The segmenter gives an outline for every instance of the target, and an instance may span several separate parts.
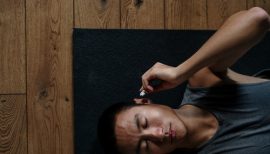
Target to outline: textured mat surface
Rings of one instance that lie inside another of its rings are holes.
[[[86,29],[74,29],[73,38],[73,66],[74,88],[75,138],[75,146],[76,154],[98,154],[102,153],[98,144],[96,133],[97,120],[102,111],[111,104],[118,101],[129,100],[139,96],[139,89],[141,85],[141,75],[157,61],[173,66],[176,66],[185,60],[197,50],[215,31],[211,31],[163,30],[108,30]],[[249,74],[253,74],[264,68],[270,68],[270,35],[268,34],[258,45],[253,48],[233,66],[233,69],[241,73]],[[175,107],[179,106],[181,101],[183,92],[185,86],[184,84],[174,89],[148,96],[155,102]]]

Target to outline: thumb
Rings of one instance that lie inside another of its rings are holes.
[[[155,87],[159,87],[162,83],[163,84],[162,80],[158,79],[154,79],[150,80],[148,85],[146,85],[147,89],[144,90],[148,90],[149,92],[149,89],[151,93],[153,91],[157,88]],[[144,88],[142,87],[144,86],[141,86],[140,90],[141,92]]]
[[[144,88],[142,85],[139,91],[140,91],[140,92],[144,90],[145,92],[149,93],[153,92],[154,88],[150,86],[147,86],[147,88]]]

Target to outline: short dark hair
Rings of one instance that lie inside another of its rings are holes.
[[[99,118],[97,132],[98,130],[98,138],[102,148],[103,148],[103,151],[107,154],[116,154],[120,153],[117,146],[116,142],[115,129],[116,115],[122,111],[123,111],[132,107],[140,105],[141,104],[136,104],[135,102],[131,101],[121,101],[123,102],[119,102],[115,103],[106,109]]]

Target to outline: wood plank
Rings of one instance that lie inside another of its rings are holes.
[[[181,0],[165,0],[165,17],[166,29],[206,29],[207,27],[207,15],[206,0],[187,0],[189,1]]]
[[[29,154],[56,154],[60,153],[67,154],[73,153],[74,149],[73,140],[73,117],[72,74],[72,39],[73,17],[73,0],[59,0],[55,1],[39,0],[26,0],[26,11],[27,58],[27,94],[28,130],[28,150]]]
[[[219,28],[228,17],[237,12],[242,10],[246,10],[246,0],[209,0],[207,1],[207,5],[208,11],[207,9],[208,19],[208,29],[215,29]]]
[[[255,6],[261,7],[267,11],[269,15],[270,13],[270,1],[268,0],[247,0],[247,9],[248,9]]]
[[[164,29],[164,1],[162,0],[121,0],[121,28],[126,29]]]
[[[74,0],[75,4],[75,27],[80,28],[120,28],[120,9],[119,4],[120,6],[120,0]]]
[[[26,93],[25,70],[25,7],[24,9],[25,1],[23,0],[16,0],[11,1],[9,0],[1,1],[0,8],[0,35],[1,33],[0,42],[0,50],[1,48],[0,55],[0,94],[17,93]]]
[[[0,95],[0,153],[2,154],[6,153],[13,154],[27,154],[27,136],[26,105],[26,96],[24,95]]]

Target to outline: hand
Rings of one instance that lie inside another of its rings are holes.
[[[158,62],[154,65],[142,75],[142,86],[140,90],[140,91],[144,90],[148,93],[159,92],[157,91],[167,90],[173,88],[177,86],[181,83],[183,82],[183,80],[179,72],[176,67],[169,66]],[[161,83],[158,85],[153,87],[150,83],[151,80],[155,80],[156,79],[161,80]]]

